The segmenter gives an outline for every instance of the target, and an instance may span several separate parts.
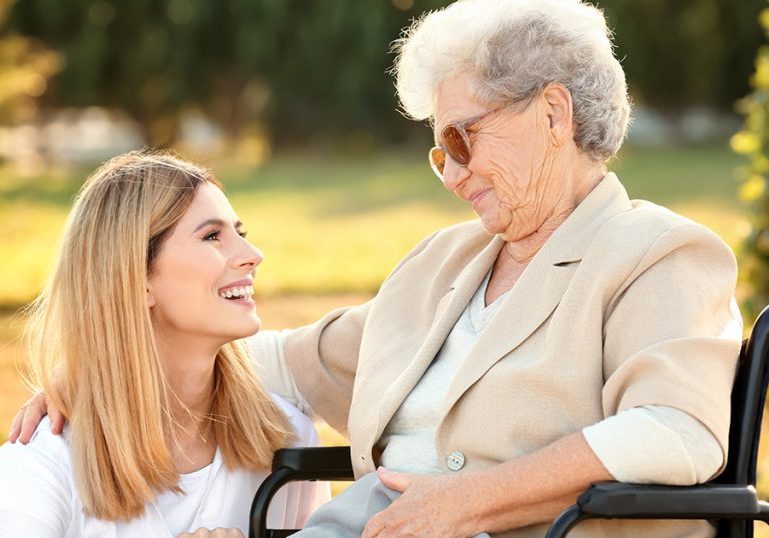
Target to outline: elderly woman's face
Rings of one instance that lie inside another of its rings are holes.
[[[444,186],[471,204],[489,233],[499,234],[508,241],[520,240],[534,233],[551,217],[559,197],[558,179],[554,176],[557,150],[548,127],[549,119],[541,95],[530,100],[504,108],[487,116],[483,120],[467,129],[471,147],[471,161],[464,167],[447,157],[443,175]],[[440,87],[436,98],[435,117],[436,144],[444,144],[439,135],[446,125],[479,115],[493,108],[474,99],[471,89],[472,79],[469,75],[460,75],[446,80]]]

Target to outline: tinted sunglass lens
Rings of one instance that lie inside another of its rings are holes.
[[[445,166],[446,155],[442,148],[437,146],[430,149],[428,156],[431,167],[438,177],[442,179],[443,173]]]
[[[449,125],[443,130],[442,135],[446,149],[450,156],[458,163],[464,166],[470,162],[470,152],[463,135],[457,127],[452,125]]]

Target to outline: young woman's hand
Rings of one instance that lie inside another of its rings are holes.
[[[211,530],[204,528],[200,528],[193,533],[186,533],[186,532],[179,534],[177,538],[244,538],[243,534],[239,529],[233,528],[218,528]]]
[[[55,434],[61,434],[64,424],[66,418],[63,413],[48,400],[43,392],[38,392],[24,404],[15,416],[8,434],[8,440],[15,443],[18,439],[22,444],[28,443],[41,420],[47,413],[51,422],[51,431]]]

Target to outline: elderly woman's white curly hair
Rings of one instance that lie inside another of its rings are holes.
[[[561,83],[572,95],[576,145],[594,159],[604,161],[617,154],[626,134],[630,115],[630,104],[623,70],[613,53],[611,35],[601,10],[579,0],[460,0],[445,8],[427,14],[412,24],[394,44],[393,50],[398,54],[393,70],[396,76],[398,95],[406,114],[417,120],[432,118],[438,85],[448,77],[464,71],[472,73],[477,81],[474,98],[491,105],[518,101],[537,94],[549,83]]]

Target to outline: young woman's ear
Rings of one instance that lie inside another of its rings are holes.
[[[147,291],[146,297],[147,303],[148,308],[152,308],[156,305],[155,301],[154,296],[150,290],[149,288],[145,291]]]

